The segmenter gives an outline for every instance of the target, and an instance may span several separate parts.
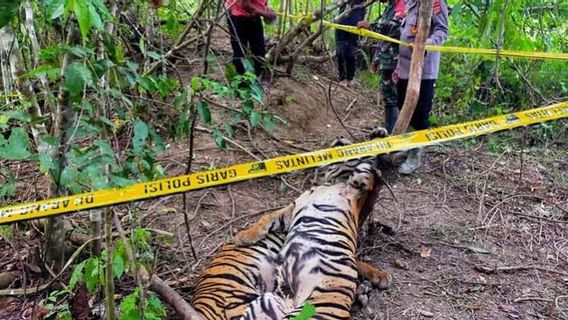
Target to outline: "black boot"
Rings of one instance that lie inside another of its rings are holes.
[[[385,111],[385,127],[387,130],[389,134],[391,134],[393,130],[397,120],[399,112],[397,106],[386,106]]]

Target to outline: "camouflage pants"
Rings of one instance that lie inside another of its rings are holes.
[[[397,95],[397,86],[392,79],[393,69],[380,69],[380,90],[385,109],[386,108],[390,108],[397,107],[398,102]]]

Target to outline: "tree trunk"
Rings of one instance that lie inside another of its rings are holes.
[[[425,50],[425,42],[429,35],[433,5],[433,0],[424,0],[420,1],[418,31],[413,48],[408,85],[407,88],[405,100],[397,121],[393,130],[393,135],[398,135],[406,132],[415,109],[419,98],[422,75]]]

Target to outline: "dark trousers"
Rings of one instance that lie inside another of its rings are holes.
[[[398,107],[397,88],[397,84],[393,81],[392,77],[394,70],[392,69],[380,69],[380,90],[381,94],[384,104],[385,108],[394,108]]]
[[[431,112],[434,95],[434,86],[436,80],[432,79],[422,80],[421,83],[420,92],[417,105],[411,120],[410,125],[416,130],[423,130],[429,128],[429,117]],[[402,109],[406,95],[406,91],[408,83],[408,79],[399,79],[397,85],[398,108]]]
[[[257,76],[260,76],[262,72],[262,62],[266,53],[264,37],[263,24],[260,17],[240,17],[230,15],[228,23],[231,37],[231,45],[233,52],[233,64],[235,65],[237,73],[242,75],[246,71],[242,60],[245,56],[245,51],[249,52],[253,59],[254,65],[254,70]]]
[[[336,43],[336,52],[339,74],[339,80],[349,80],[349,81],[353,80],[355,74],[356,64],[356,60],[358,45],[357,41],[350,41],[338,40]]]

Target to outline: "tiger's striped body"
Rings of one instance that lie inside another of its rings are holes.
[[[272,227],[260,238],[252,244],[246,245],[227,244],[219,251],[198,280],[191,304],[206,320],[265,319],[282,319],[286,313],[293,314],[300,309],[295,308],[291,298],[286,299],[280,294],[275,294],[277,275],[276,268],[279,255],[283,248],[287,230],[283,223],[280,227]],[[293,204],[265,216],[268,217],[289,215],[290,209],[301,203],[306,203],[319,197],[320,203],[335,203],[334,198],[340,193],[338,187],[330,186],[312,188],[311,197],[308,191]],[[380,287],[386,287],[390,281],[389,275],[369,265],[358,261],[350,263],[350,280],[357,279],[357,271],[353,274],[353,265],[359,267],[359,274]],[[355,167],[368,159],[358,159],[345,163],[326,167],[325,180],[329,182],[344,177],[346,173],[352,173]],[[349,140],[337,139],[333,146],[349,144]],[[379,129],[374,131],[375,137],[384,136],[386,132]],[[339,237],[330,230],[329,238],[335,242]],[[348,228],[355,239],[354,243],[356,248],[356,228]],[[349,307],[347,300],[353,301],[353,294],[349,294],[345,302],[345,306]],[[299,245],[290,245],[286,252],[291,252]],[[309,219],[309,213],[305,211],[305,217],[300,220]],[[323,299],[322,296],[314,295],[313,299]],[[349,293],[355,281],[349,283]],[[295,235],[294,239],[300,240],[303,238]]]
[[[196,290],[191,303],[194,308],[208,320],[216,320],[225,319],[229,320],[240,319],[246,312],[252,302],[258,299],[266,292],[272,292],[276,285],[276,260],[284,242],[284,234],[277,232],[272,232],[253,246],[239,246],[232,244],[227,244],[219,251],[200,277],[196,285]]]
[[[275,230],[287,230],[288,234],[281,254],[284,286],[288,292],[281,292],[285,299],[273,301],[267,309],[276,308],[290,308],[285,319],[289,319],[295,316],[306,302],[316,307],[315,319],[349,319],[351,306],[354,302],[357,280],[359,274],[375,283],[387,283],[391,280],[386,273],[371,266],[356,260],[357,238],[359,227],[371,210],[378,195],[379,187],[375,170],[368,164],[364,163],[356,167],[348,183],[340,183],[330,186],[319,186],[304,193],[292,204],[283,210],[263,217],[252,227],[239,233],[236,237],[236,242],[243,245],[248,244],[253,245]],[[267,319],[280,319],[267,317]]]

